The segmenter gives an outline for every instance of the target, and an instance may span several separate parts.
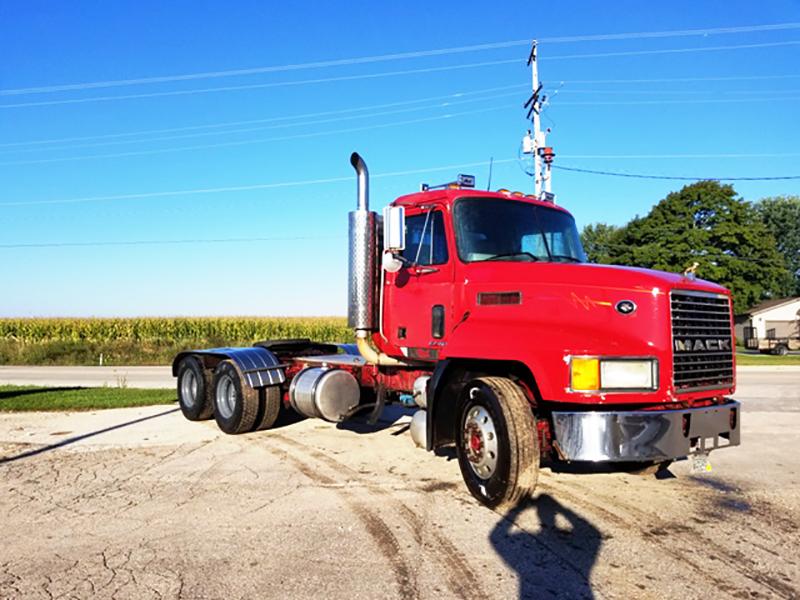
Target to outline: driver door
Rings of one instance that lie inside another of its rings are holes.
[[[452,326],[452,289],[454,273],[454,248],[452,244],[452,233],[448,228],[445,212],[439,205],[422,209],[408,210],[406,217],[406,246],[402,256],[408,263],[395,274],[388,273],[385,288],[384,334],[393,345],[398,346],[407,357],[422,360],[437,360],[441,349],[446,345],[449,330]]]

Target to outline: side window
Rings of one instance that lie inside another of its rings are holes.
[[[420,265],[437,265],[446,263],[449,259],[444,224],[444,220],[442,212],[438,210],[412,216],[406,217],[406,247],[402,254],[404,258],[410,262]]]

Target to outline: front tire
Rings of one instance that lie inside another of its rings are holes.
[[[530,403],[520,387],[511,380],[503,377],[481,377],[471,381],[462,389],[459,405],[456,443],[459,465],[466,485],[472,495],[483,504],[494,509],[507,510],[532,494],[537,482],[540,456],[536,422]]]
[[[784,356],[788,355],[789,351],[787,346],[782,344],[775,346],[774,352],[775,355],[780,356]]]
[[[178,401],[182,412],[185,418],[191,421],[207,420],[213,415],[213,403],[210,392],[206,383],[206,373],[200,361],[195,356],[188,356],[181,361],[178,367],[177,382]]]

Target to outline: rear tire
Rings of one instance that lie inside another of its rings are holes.
[[[230,434],[238,434],[253,431],[259,411],[259,404],[258,391],[243,383],[241,375],[235,365],[229,359],[219,363],[214,373],[213,382],[214,416],[219,427],[224,432]]]
[[[788,355],[789,351],[787,346],[782,344],[776,346],[773,352],[775,355],[780,356],[784,356]]]
[[[280,413],[282,403],[280,386],[271,386],[254,390],[257,394],[259,403],[253,431],[269,429],[274,425]]]
[[[462,390],[459,404],[456,443],[459,464],[466,486],[475,498],[488,507],[503,511],[511,508],[531,495],[537,483],[540,457],[536,422],[530,403],[520,387],[508,378],[500,377],[482,377],[470,381]]]
[[[206,379],[206,373],[199,359],[193,356],[188,356],[181,361],[178,367],[177,378],[177,389],[179,405],[185,418],[191,421],[207,420],[213,415],[213,403]]]

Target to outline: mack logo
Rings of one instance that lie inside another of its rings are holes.
[[[676,352],[714,351],[731,351],[731,344],[729,339],[685,339],[687,340],[674,339],[674,348]]]

